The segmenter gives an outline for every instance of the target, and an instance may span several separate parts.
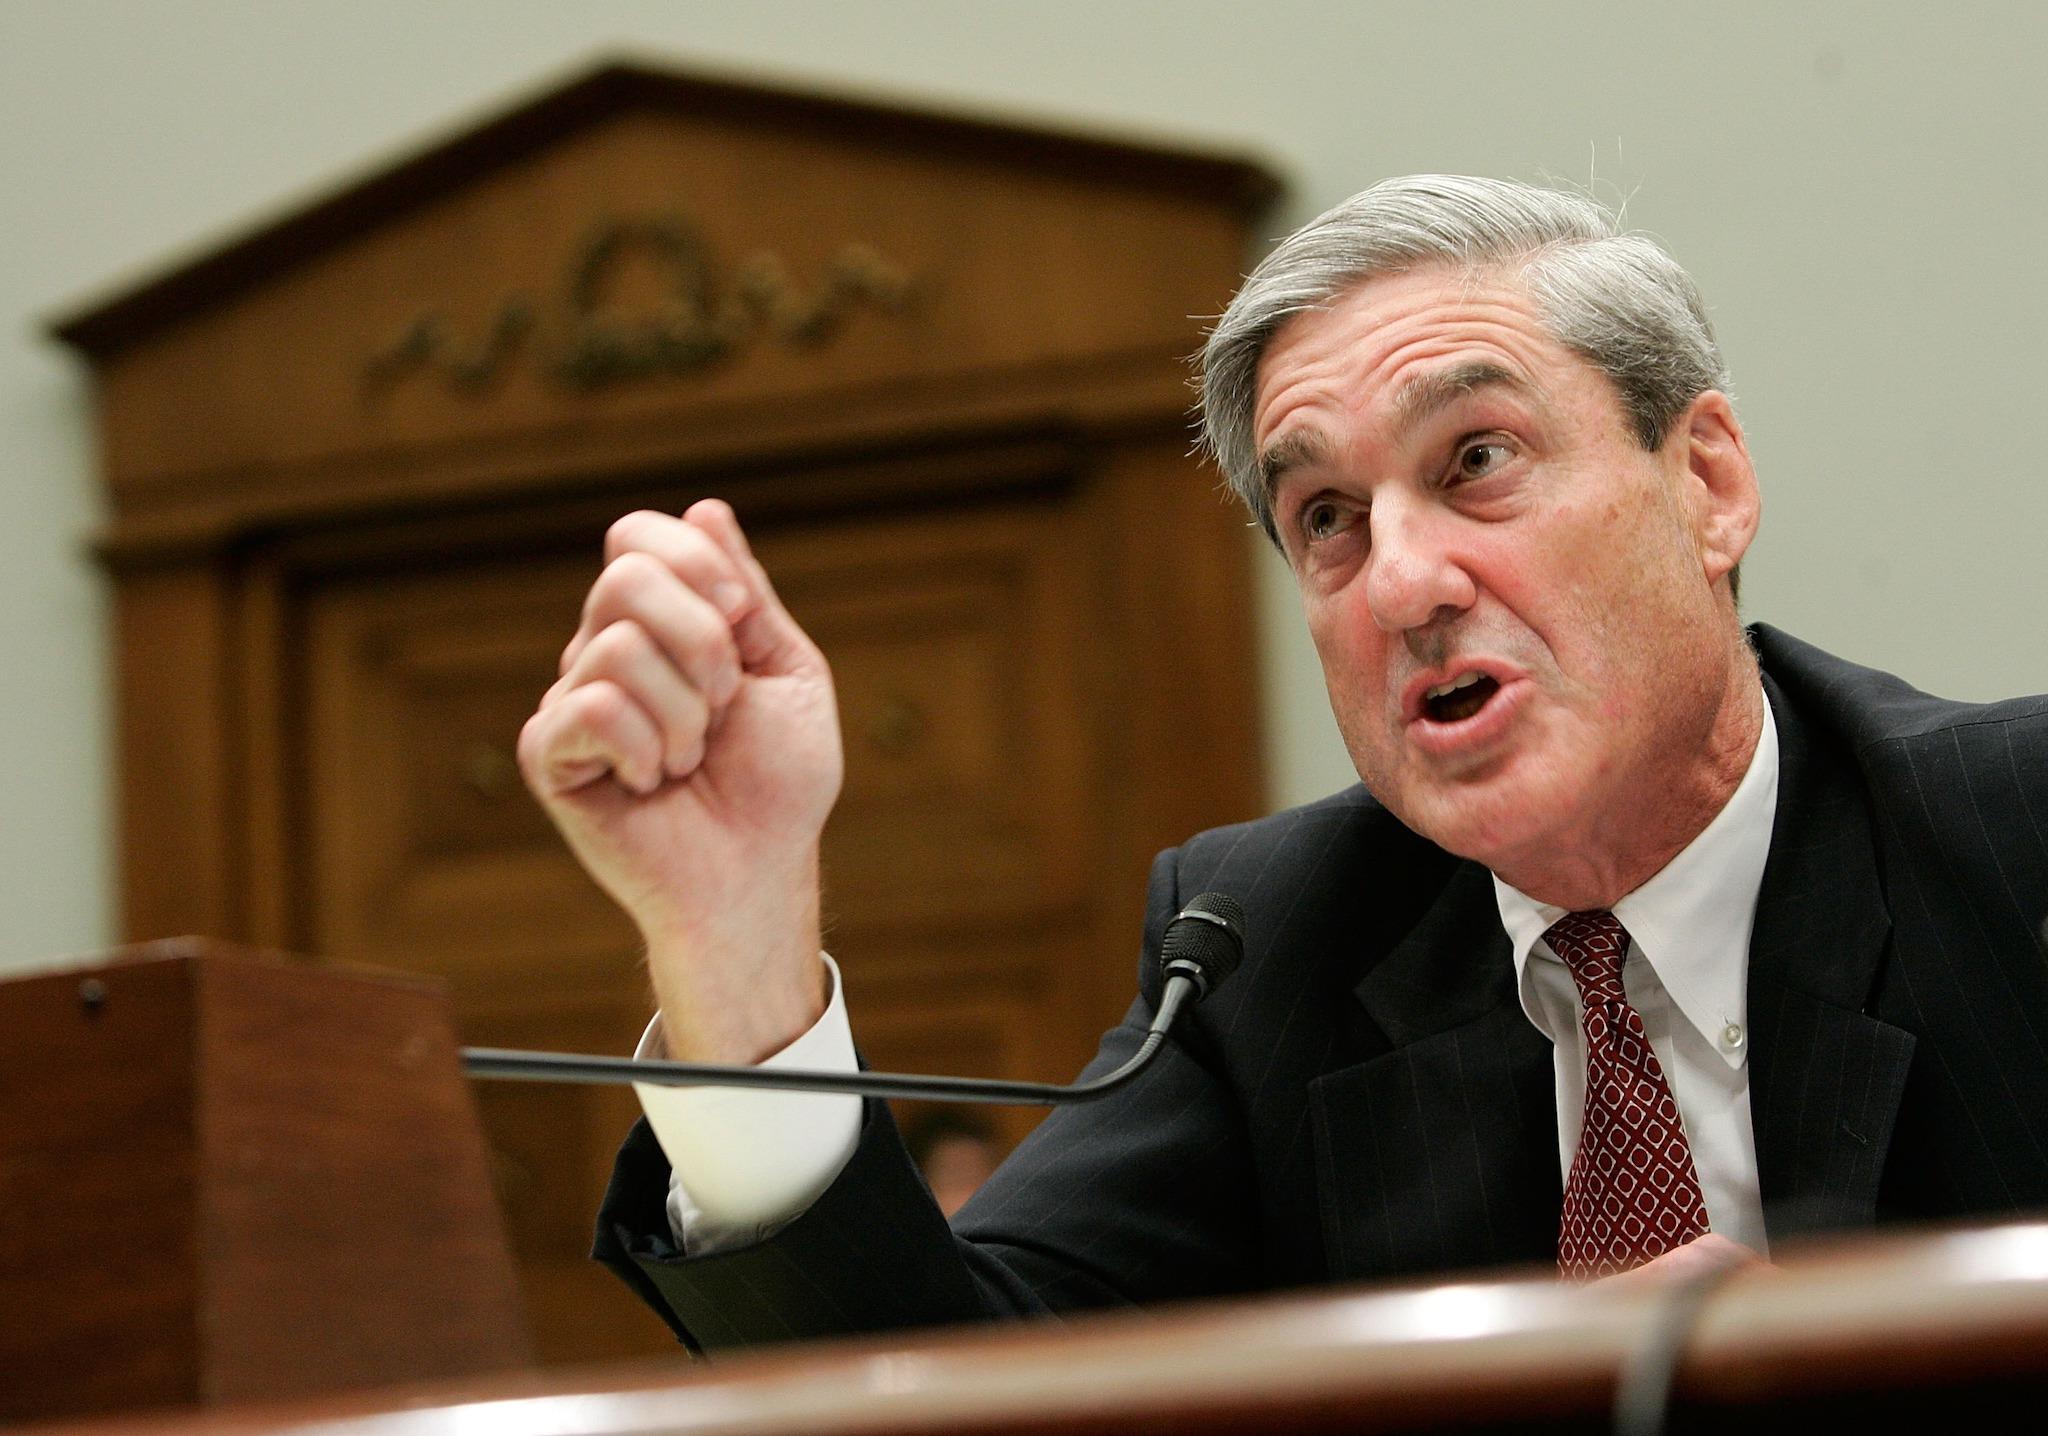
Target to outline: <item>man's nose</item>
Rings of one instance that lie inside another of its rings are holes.
[[[1445,514],[1429,505],[1397,499],[1375,503],[1371,512],[1371,541],[1366,578],[1368,606],[1377,627],[1390,635],[1417,629],[1448,610],[1461,613],[1476,602],[1476,584],[1451,545],[1452,534]]]

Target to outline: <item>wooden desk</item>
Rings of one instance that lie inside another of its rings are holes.
[[[1567,1288],[1541,1276],[1430,1286],[1341,1291],[1034,1325],[829,1344],[696,1364],[645,1364],[394,1390],[373,1396],[61,1428],[74,1435],[321,1432],[321,1436],[466,1436],[470,1433],[719,1433],[724,1436],[833,1436],[837,1433],[1178,1433],[1493,1429],[1597,1429],[1607,1426],[1619,1379],[1667,1327],[1681,1292],[1674,1287]],[[1868,1432],[1939,1419],[1935,1431],[2048,1387],[2048,1222],[1833,1243],[1792,1254],[1779,1269],[1737,1271],[1698,1299],[1676,1379],[1683,1426],[1709,1420],[1716,1430],[1827,1429],[1845,1407]]]

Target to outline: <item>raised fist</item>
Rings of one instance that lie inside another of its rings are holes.
[[[617,520],[606,537],[606,561],[561,660],[561,674],[522,729],[518,753],[525,778],[592,877],[630,914],[645,939],[670,1054],[678,1059],[751,1062],[780,1048],[810,1025],[825,1004],[824,968],[819,959],[818,844],[844,772],[829,666],[780,603],[727,504],[706,499],[677,517],[642,511]]]

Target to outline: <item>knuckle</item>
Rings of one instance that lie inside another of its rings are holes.
[[[590,667],[602,671],[613,671],[634,661],[645,648],[647,640],[639,625],[631,620],[621,619],[607,624],[592,638],[585,650]]]
[[[708,535],[693,525],[684,525],[678,531],[662,556],[668,568],[695,589],[705,589],[729,572],[729,568],[716,542]]]
[[[655,511],[642,509],[631,512],[613,521],[608,527],[605,537],[605,552],[608,558],[614,558],[638,546],[653,528],[670,521],[668,517]]]
[[[680,710],[683,720],[681,734],[685,737],[694,736],[701,740],[707,735],[712,713],[711,703],[704,693],[694,688],[686,688],[680,697]]]
[[[625,696],[618,686],[604,679],[593,679],[580,683],[570,691],[562,705],[564,712],[561,721],[564,729],[574,728],[599,737],[609,736],[617,729],[623,716]]]
[[[737,664],[737,644],[729,625],[714,616],[701,623],[692,625],[685,639],[688,660],[694,668],[705,671]]]
[[[619,554],[608,561],[591,588],[584,610],[587,620],[593,622],[627,611],[644,598],[658,581],[663,569],[659,561],[643,551],[635,550]]]

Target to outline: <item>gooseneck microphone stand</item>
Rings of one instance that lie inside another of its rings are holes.
[[[1165,981],[1160,1003],[1137,1052],[1114,1070],[1086,1082],[1069,1085],[891,1073],[839,1073],[486,1048],[466,1048],[461,1052],[465,1070],[474,1077],[593,1084],[647,1083],[655,1085],[747,1087],[989,1104],[1050,1105],[1098,1100],[1131,1082],[1153,1059],[1183,1007],[1206,996],[1233,971],[1243,956],[1242,907],[1230,896],[1207,893],[1194,898],[1169,925],[1161,943],[1160,962]]]

